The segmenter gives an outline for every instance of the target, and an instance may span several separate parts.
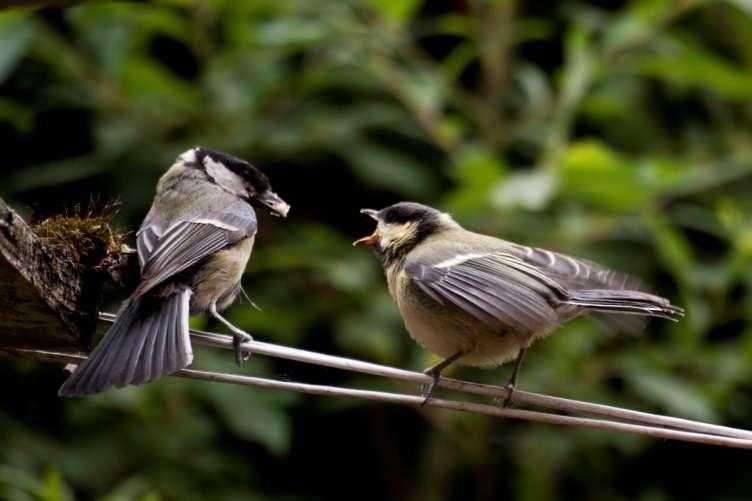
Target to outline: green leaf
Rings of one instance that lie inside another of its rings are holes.
[[[23,10],[17,10],[13,11],[6,11],[0,12],[0,84],[2,84],[9,76],[21,58],[25,55],[30,43],[35,35],[37,30],[37,26],[29,11]]]
[[[559,182],[557,173],[550,169],[535,169],[530,171],[516,172],[507,176],[493,187],[491,195],[491,201],[493,206],[501,209],[522,208],[533,211],[541,210],[547,206],[556,192]]]
[[[491,200],[492,188],[501,181],[505,174],[505,166],[499,158],[480,149],[470,148],[460,154],[455,161],[456,166],[452,174],[458,184],[457,188],[448,196],[447,204],[451,211],[459,213],[475,211],[488,206]]]
[[[740,67],[714,54],[688,38],[676,39],[664,50],[660,53],[643,55],[638,59],[637,66],[642,73],[659,78],[674,85],[704,89],[714,92],[730,100],[745,102],[752,98],[752,75],[747,68]]]
[[[675,377],[664,372],[660,372],[644,365],[639,367],[631,367],[625,371],[625,377],[634,391],[650,401],[660,405],[667,410],[670,415],[689,418],[709,422],[717,421],[718,417],[711,405],[699,389],[694,388]]]
[[[44,476],[42,491],[40,498],[43,501],[65,501],[73,498],[65,485],[61,473],[53,468],[48,468]]]
[[[346,314],[338,321],[336,331],[336,339],[338,344],[344,352],[358,355],[371,360],[381,361],[385,363],[393,363],[398,360],[402,343],[401,334],[402,321],[390,295],[384,291],[380,293],[371,295],[363,311]]]
[[[0,192],[6,189],[10,191],[20,191],[70,182],[100,173],[104,170],[102,159],[87,156],[73,159],[26,167],[17,171],[6,179],[4,185],[0,188]]]
[[[433,196],[437,187],[436,178],[429,169],[412,156],[399,150],[385,147],[361,140],[360,142],[348,144],[346,150],[339,153],[346,155],[354,172],[364,183],[372,188],[390,190],[407,197],[429,199]]]
[[[566,151],[562,160],[562,196],[581,199],[603,208],[621,211],[634,209],[644,206],[648,201],[650,192],[638,169],[619,158],[617,154],[601,143],[593,140],[587,140],[573,144]]]
[[[13,101],[12,100],[0,97],[0,122],[4,121],[10,123],[18,130],[25,133],[29,132],[33,125],[34,117],[34,111],[27,106]]]
[[[288,49],[299,47],[303,47],[320,41],[326,38],[329,34],[326,24],[314,19],[292,18],[280,18],[260,24],[256,30],[256,42],[273,47],[284,47]]]
[[[666,222],[664,218],[657,215],[648,215],[647,220],[648,226],[651,231],[656,248],[663,265],[670,270],[675,277],[685,285],[693,285],[694,260],[691,251],[691,245],[684,236],[673,227]]]
[[[148,58],[132,56],[124,67],[120,80],[123,90],[129,98],[136,102],[149,107],[157,106],[162,115],[174,110],[191,110],[201,101],[198,89],[174,76],[159,64]]]
[[[399,23],[407,21],[422,4],[422,0],[368,0],[368,3],[385,18],[391,21]]]
[[[584,27],[577,27],[570,30],[565,40],[565,64],[561,80],[561,103],[566,108],[574,107],[587,92],[591,83],[596,64],[596,56],[591,45],[590,33]]]
[[[224,384],[209,384],[202,387],[200,396],[206,399],[211,404],[227,427],[240,438],[262,444],[273,454],[280,456],[287,452],[292,438],[292,422],[285,408],[296,400],[297,395],[280,391]],[[235,367],[229,352],[217,355],[204,352],[202,356],[202,365],[211,366],[213,370],[232,372]],[[247,363],[257,367],[256,372],[263,375],[269,372],[262,360],[252,360]]]

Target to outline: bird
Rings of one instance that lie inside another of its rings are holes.
[[[183,152],[159,180],[152,205],[137,233],[137,252],[140,269],[140,282],[128,299],[123,302],[110,329],[88,357],[74,371],[59,389],[59,396],[86,395],[124,386],[144,384],[189,366],[193,360],[188,321],[191,314],[208,313],[232,332],[236,362],[241,363],[247,358],[240,349],[240,344],[253,338],[219,314],[231,305],[242,291],[241,278],[251,254],[258,228],[254,207],[266,207],[272,215],[287,217],[290,206],[273,191],[266,175],[243,159],[199,146]]]
[[[514,368],[506,384],[507,396],[503,403],[507,407],[511,402],[525,353],[535,341],[553,332],[562,324],[578,316],[594,312],[616,315],[616,325],[630,325],[624,314],[675,320],[684,315],[684,310],[671,304],[669,300],[637,289],[634,281],[624,274],[612,271],[595,263],[548,250],[526,246],[466,230],[448,214],[428,206],[413,202],[401,202],[379,210],[362,208],[362,212],[376,221],[376,228],[372,234],[357,240],[352,244],[372,247],[384,270],[390,293],[397,305],[409,334],[419,344],[443,359],[423,372],[432,377],[422,392],[424,404],[429,400],[444,369],[454,363],[480,367],[494,367],[515,359]]]

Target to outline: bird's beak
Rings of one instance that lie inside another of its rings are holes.
[[[281,217],[286,217],[290,209],[290,205],[283,200],[275,193],[269,190],[267,191],[257,197],[258,201],[269,208],[272,214]]]
[[[372,246],[376,244],[381,236],[378,227],[371,235],[361,238],[353,242],[353,246],[358,246],[362,245],[367,246]]]
[[[361,245],[368,246],[372,246],[378,243],[380,237],[380,233],[377,227],[371,235],[361,238],[353,242],[353,246],[357,246]],[[361,213],[365,214],[378,222],[378,211],[373,209],[361,209]]]
[[[361,208],[360,213],[368,215],[368,216],[377,221],[378,221],[378,211],[374,209],[362,209]]]

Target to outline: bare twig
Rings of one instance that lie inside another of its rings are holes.
[[[752,449],[752,440],[677,430],[612,421],[553,414],[527,410],[503,408],[498,406],[468,402],[432,398],[425,404],[430,407],[469,412],[491,416],[511,418],[565,426],[575,426],[629,433],[647,436],[728,447]],[[316,395],[356,398],[404,405],[421,406],[424,399],[420,396],[369,390],[364,390],[275,380],[266,378],[184,369],[174,374],[178,377],[297,392]],[[77,364],[84,360],[84,356],[51,351],[28,349],[15,349],[16,352],[51,361]]]
[[[752,440],[752,431],[745,430],[626,409],[517,390],[512,397],[516,403],[524,403],[558,411],[595,415],[627,422],[652,425],[658,427],[666,427],[698,433]],[[341,357],[330,355],[253,340],[242,344],[241,348],[247,352],[333,368],[422,384],[429,383],[430,377],[422,373]],[[439,386],[453,390],[496,398],[507,396],[507,390],[502,387],[447,378],[440,378]],[[191,330],[192,339],[200,344],[228,349],[233,349],[231,336],[195,330]],[[115,315],[104,313],[99,317],[111,323]]]

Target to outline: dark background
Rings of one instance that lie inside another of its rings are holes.
[[[374,256],[349,244],[373,228],[357,210],[410,199],[442,207],[471,229],[592,259],[635,275],[689,311],[682,323],[653,321],[641,337],[616,335],[588,318],[570,323],[530,351],[520,381],[524,389],[752,429],[752,196],[752,10],[746,1],[695,1],[577,2],[325,0],[192,1],[165,0],[149,3],[92,2],[64,9],[0,11],[0,195],[32,218],[62,212],[98,196],[123,200],[116,226],[133,233],[148,208],[156,180],[180,152],[199,144],[245,157],[268,173],[276,190],[294,206],[287,221],[262,216],[257,246],[243,282],[262,313],[241,301],[228,312],[233,321],[260,339],[414,369],[437,362],[408,339]],[[749,452],[425,409],[415,409],[173,379],[81,399],[58,400],[56,392],[65,375],[56,365],[0,358],[0,498],[12,500],[119,499],[610,499],[750,499]],[[299,381],[409,391],[416,387],[256,356],[238,370],[227,352],[198,348],[195,366]],[[504,382],[510,367],[491,370],[454,369],[451,375],[495,383]],[[112,312],[126,293],[111,290],[104,307]],[[222,330],[201,317],[193,325]]]

